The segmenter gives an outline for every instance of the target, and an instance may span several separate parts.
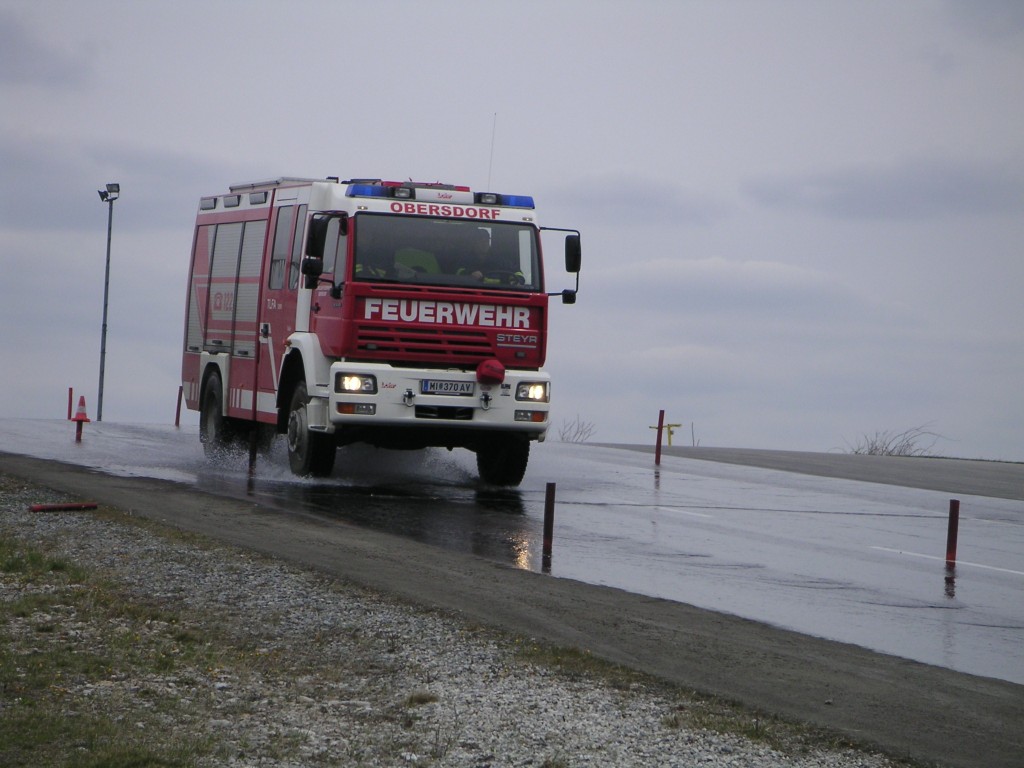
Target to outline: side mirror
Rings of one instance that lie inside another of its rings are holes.
[[[568,273],[576,275],[576,284],[575,289],[567,289],[560,292],[548,293],[547,296],[561,296],[563,304],[575,304],[579,288],[579,275],[581,267],[581,240],[579,230],[551,227],[541,227],[540,230],[550,230],[567,233],[565,237],[565,268]]]
[[[322,216],[315,216],[310,220],[305,252],[305,255],[313,258],[322,259],[325,245],[327,229],[328,219]],[[306,274],[303,269],[303,274]]]
[[[301,273],[305,276],[304,287],[308,289],[313,289],[318,285],[319,279],[323,272],[323,262],[322,258],[308,256],[301,261]]]
[[[571,234],[566,236],[565,245],[565,267],[567,272],[572,273],[578,273],[581,268],[581,242],[579,234]]]
[[[305,255],[316,258],[323,258],[331,224],[336,222],[339,234],[343,236],[347,234],[347,212],[325,214],[315,214],[312,218],[309,225],[309,232],[306,245]]]

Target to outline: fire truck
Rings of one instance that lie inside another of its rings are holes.
[[[337,447],[359,443],[390,449],[463,448],[474,452],[483,483],[516,487],[524,477],[532,441],[543,441],[548,425],[552,381],[544,369],[549,295],[574,304],[579,285],[580,235],[577,230],[538,226],[533,197],[474,191],[466,186],[329,177],[323,180],[288,178],[231,186],[228,193],[200,198],[189,275],[181,383],[187,407],[200,413],[200,438],[209,457],[245,440],[266,447],[278,433],[286,436],[290,468],[300,476],[326,476],[333,471]],[[542,263],[541,230],[549,230],[564,249],[565,269],[575,276],[575,288],[547,294]]]

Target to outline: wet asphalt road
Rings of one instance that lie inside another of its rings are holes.
[[[666,448],[661,467],[655,467],[651,447],[551,444],[535,445],[527,477],[520,489],[493,489],[478,484],[472,456],[465,451],[393,452],[353,448],[340,450],[335,475],[321,482],[291,477],[280,444],[248,474],[245,455],[210,465],[203,457],[195,432],[144,425],[91,424],[81,445],[70,441],[67,422],[0,421],[0,441],[37,455],[97,467],[109,473],[172,479],[215,494],[259,503],[287,516],[312,513],[330,522],[399,536],[446,552],[481,557],[502,565],[694,605],[965,672],[1024,684],[1024,464],[706,448]],[[948,504],[953,493],[962,501],[957,567],[950,572],[945,563]],[[553,556],[546,570],[541,553],[545,490],[549,482],[556,486]]]
[[[200,487],[253,499],[283,512],[302,508],[327,518],[528,570],[682,602],[961,671],[1024,683],[1024,507],[1021,501],[960,493],[962,530],[955,569],[945,563],[949,489],[981,490],[982,482],[1007,495],[1024,486],[1024,465],[917,459],[887,462],[876,457],[769,452],[712,452],[711,460],[666,453],[661,468],[655,468],[648,448],[542,445],[522,489],[504,490],[479,486],[470,466],[442,452],[428,459],[389,452],[341,451],[336,476],[321,482],[258,478],[244,486],[239,472],[200,473]],[[545,492],[548,481],[556,485],[553,556],[546,566],[541,554]],[[779,470],[810,464],[820,476]],[[877,475],[887,479],[881,484],[863,482]],[[826,471],[846,477],[822,479]]]
[[[841,607],[841,630],[889,619],[924,621],[915,633],[937,635],[939,652],[955,663],[976,640],[969,628],[992,624],[1020,647],[1020,621],[993,621],[983,613],[1019,604],[1021,503],[966,496],[970,529],[996,531],[993,536],[967,538],[952,586],[944,581],[942,556],[919,557],[943,545],[946,494],[672,457],[655,469],[645,452],[555,444],[535,453],[525,486],[513,492],[478,487],[470,460],[447,454],[420,456],[345,455],[336,475],[325,482],[296,481],[276,462],[264,463],[250,482],[243,462],[210,467],[197,454],[193,437],[164,429],[104,425],[91,432],[85,445],[68,448],[62,425],[0,425],[3,444],[102,472],[0,455],[0,471],[14,471],[68,491],[305,565],[480,621],[579,648],[697,689],[726,696],[766,710],[817,723],[924,758],[965,766],[1016,765],[1023,750],[1024,687],[929,666],[801,634],[728,615],[803,603],[795,618],[813,616],[832,605]],[[558,482],[552,579],[540,574],[539,540],[545,483]],[[694,589],[693,598],[656,599],[660,589]],[[707,599],[724,601],[719,613],[689,607]],[[855,580],[835,564],[853,553]],[[989,603],[978,597],[999,588],[1011,597]],[[897,540],[898,547],[877,548],[876,535]],[[1018,665],[1011,649],[1002,664]],[[999,642],[987,654],[999,659]],[[61,439],[48,442],[48,428]]]

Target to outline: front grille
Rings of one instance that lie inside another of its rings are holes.
[[[419,419],[444,420],[468,421],[473,419],[473,407],[445,406],[423,406],[417,405],[415,408],[415,417]]]
[[[381,326],[371,327],[363,326],[359,330],[356,342],[358,351],[369,357],[391,357],[408,360],[446,360],[473,363],[494,354],[487,333],[477,330],[421,329],[398,326]]]

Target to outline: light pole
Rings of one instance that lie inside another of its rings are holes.
[[[98,392],[97,421],[102,421],[103,396],[106,346],[108,300],[110,267],[113,202],[119,198],[120,188],[118,183],[107,183],[104,190],[97,191],[101,201],[108,203],[108,220],[105,275],[104,284],[100,358]]]

